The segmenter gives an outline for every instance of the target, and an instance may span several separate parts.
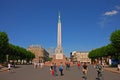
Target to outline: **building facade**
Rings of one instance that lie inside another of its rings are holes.
[[[89,52],[82,52],[78,51],[74,51],[70,53],[70,60],[74,63],[75,63],[80,61],[81,63],[88,62],[86,63],[91,63],[91,59],[89,58],[88,57]]]
[[[29,46],[27,50],[30,51],[35,54],[35,58],[33,60],[37,62],[44,62],[48,60],[49,56],[49,54],[45,49],[38,45],[33,45]]]

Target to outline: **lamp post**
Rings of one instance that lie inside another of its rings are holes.
[[[7,63],[8,61],[8,59],[9,55],[7,53],[6,58]]]
[[[40,55],[39,57],[39,64],[40,62]]]

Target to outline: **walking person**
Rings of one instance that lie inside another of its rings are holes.
[[[11,67],[11,72],[14,72],[15,71],[15,67],[16,67],[15,61],[13,61]]]
[[[59,67],[60,75],[63,76],[63,66],[62,61]]]
[[[69,70],[70,68],[70,63],[68,62],[65,63],[66,66],[66,70]]]
[[[51,63],[50,68],[51,71],[53,68],[53,64],[55,63]]]
[[[67,63],[68,62],[65,62],[66,70],[68,70]]]
[[[54,76],[57,76],[57,67],[55,62],[53,67],[54,71]]]
[[[37,63],[35,62],[32,64],[34,65],[34,69],[38,68],[37,67]]]
[[[118,72],[120,69],[120,64],[118,64]]]
[[[11,64],[9,62],[8,64],[8,72],[10,72],[11,68]]]
[[[43,63],[41,61],[40,66],[41,70],[43,67]]]
[[[80,60],[77,64],[78,69],[80,69]]]
[[[2,66],[1,62],[0,65],[0,71],[2,67]]]
[[[83,78],[86,80],[87,79],[87,75],[88,67],[86,63],[87,62],[85,62],[82,67],[83,67],[82,72],[83,70]]]
[[[53,66],[54,63],[51,63],[50,68],[50,74],[54,75],[54,71]]]
[[[54,70],[52,66],[51,71],[52,76],[54,76]]]
[[[70,62],[68,62],[68,66],[67,64],[68,67],[68,70],[70,70]]]
[[[97,72],[97,76],[96,80],[101,80],[102,76],[102,65],[101,64],[97,64],[96,66]]]

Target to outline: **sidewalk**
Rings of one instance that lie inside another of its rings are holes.
[[[6,67],[2,67],[0,70],[0,72],[2,72],[8,70],[8,68]]]
[[[119,73],[120,75],[120,69],[118,72],[117,68],[109,67],[105,67],[104,70],[110,71],[115,73]]]

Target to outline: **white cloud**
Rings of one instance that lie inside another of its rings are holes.
[[[115,15],[119,12],[115,10],[113,10],[111,11],[105,12],[104,15],[106,16],[110,16]]]

